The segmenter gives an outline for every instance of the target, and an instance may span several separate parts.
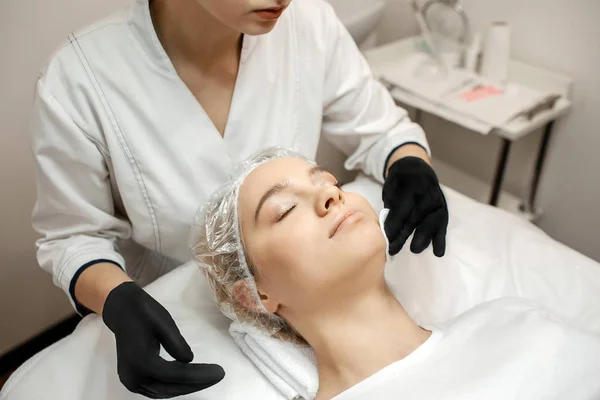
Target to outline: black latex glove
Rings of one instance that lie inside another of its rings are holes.
[[[384,184],[383,191],[383,198],[384,206],[390,210],[384,225],[385,231],[390,243],[389,250],[390,255],[394,255],[400,252],[410,235],[415,232],[410,248],[413,253],[422,253],[432,242],[434,255],[441,257],[445,254],[446,240],[446,231],[448,223],[448,208],[437,177],[432,167],[423,160],[417,157],[408,156],[400,159],[393,163]]]
[[[105,324],[115,334],[119,377],[123,385],[130,391],[155,399],[169,398],[200,391],[216,384],[224,378],[225,372],[219,365],[199,364],[190,364],[194,357],[190,347],[184,339],[168,311],[141,288],[131,281],[120,285],[111,291],[106,300],[102,314]],[[160,344],[176,361],[167,361],[159,356]]]

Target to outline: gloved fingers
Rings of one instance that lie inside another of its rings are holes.
[[[214,364],[191,364],[174,361],[167,361],[157,355],[147,359],[144,363],[141,371],[144,376],[158,382],[175,384],[188,385],[195,387],[206,388],[214,385],[222,380],[225,376],[225,372],[221,366]]]
[[[414,197],[410,195],[395,204],[389,205],[390,211],[385,221],[384,226],[385,232],[390,241],[399,235],[406,221],[410,216],[414,209],[415,205],[415,201]]]
[[[448,218],[446,214],[445,219],[438,230],[435,234],[432,241],[433,248],[433,252],[436,257],[442,257],[445,255],[446,245],[446,236],[447,232]]]
[[[425,217],[416,229],[415,234],[411,243],[411,251],[416,254],[422,253],[430,244],[436,233],[438,232],[443,221],[444,214],[444,210],[438,208],[438,210],[428,214]]]
[[[153,390],[147,389],[146,388],[142,386],[131,392],[140,394],[148,398],[153,399],[159,399],[170,398],[167,396],[163,396],[159,394],[154,392]]]
[[[147,397],[154,399],[166,399],[190,394],[201,391],[215,384],[179,384],[159,382],[155,382],[143,384],[139,389],[139,393]]]
[[[389,253],[392,257],[393,256],[397,254],[401,251],[410,235],[400,233],[397,237],[393,238],[390,242],[389,247]]]
[[[406,242],[414,230],[416,226],[416,221],[417,213],[413,212],[409,218],[403,224],[400,228],[399,233],[394,237],[389,238],[390,242],[389,249],[389,254],[393,256],[400,252],[404,246]]]
[[[180,331],[172,317],[162,305],[158,304],[162,309],[155,317],[153,326],[155,334],[164,348],[174,359],[183,363],[188,363],[192,361],[194,356],[192,350]]]
[[[406,242],[406,239],[402,240],[397,240],[393,242],[390,242],[389,248],[389,252],[390,256],[394,256],[400,252]]]

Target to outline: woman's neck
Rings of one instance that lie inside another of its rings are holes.
[[[320,386],[319,399],[328,399],[367,378],[387,366],[406,357],[427,340],[431,333],[416,325],[383,281],[381,285],[370,292],[335,307],[327,307],[325,312],[312,314],[308,320],[300,323],[299,330],[314,349],[317,358]]]
[[[209,70],[234,57],[238,57],[241,50],[241,44],[242,34],[225,25],[216,19],[194,0],[150,0],[150,10],[154,26],[160,41],[173,63],[190,63],[203,70]]]

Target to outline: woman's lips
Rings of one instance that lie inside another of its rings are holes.
[[[285,7],[278,7],[274,8],[266,9],[254,11],[254,13],[262,19],[267,20],[275,20],[279,18],[282,14],[285,9]]]
[[[360,218],[361,214],[355,210],[348,210],[337,217],[330,233],[330,239],[342,228],[346,225]]]

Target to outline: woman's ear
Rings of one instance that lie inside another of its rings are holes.
[[[247,281],[241,281],[235,282],[232,293],[234,300],[249,310],[256,312],[260,312],[264,310],[259,305],[251,288]],[[265,292],[258,290],[261,302],[268,312],[275,313],[279,307],[279,303],[276,302]]]
[[[276,301],[264,291],[263,291],[259,288],[257,288],[261,301],[263,304],[266,310],[271,313],[275,313],[278,311],[280,304]]]

